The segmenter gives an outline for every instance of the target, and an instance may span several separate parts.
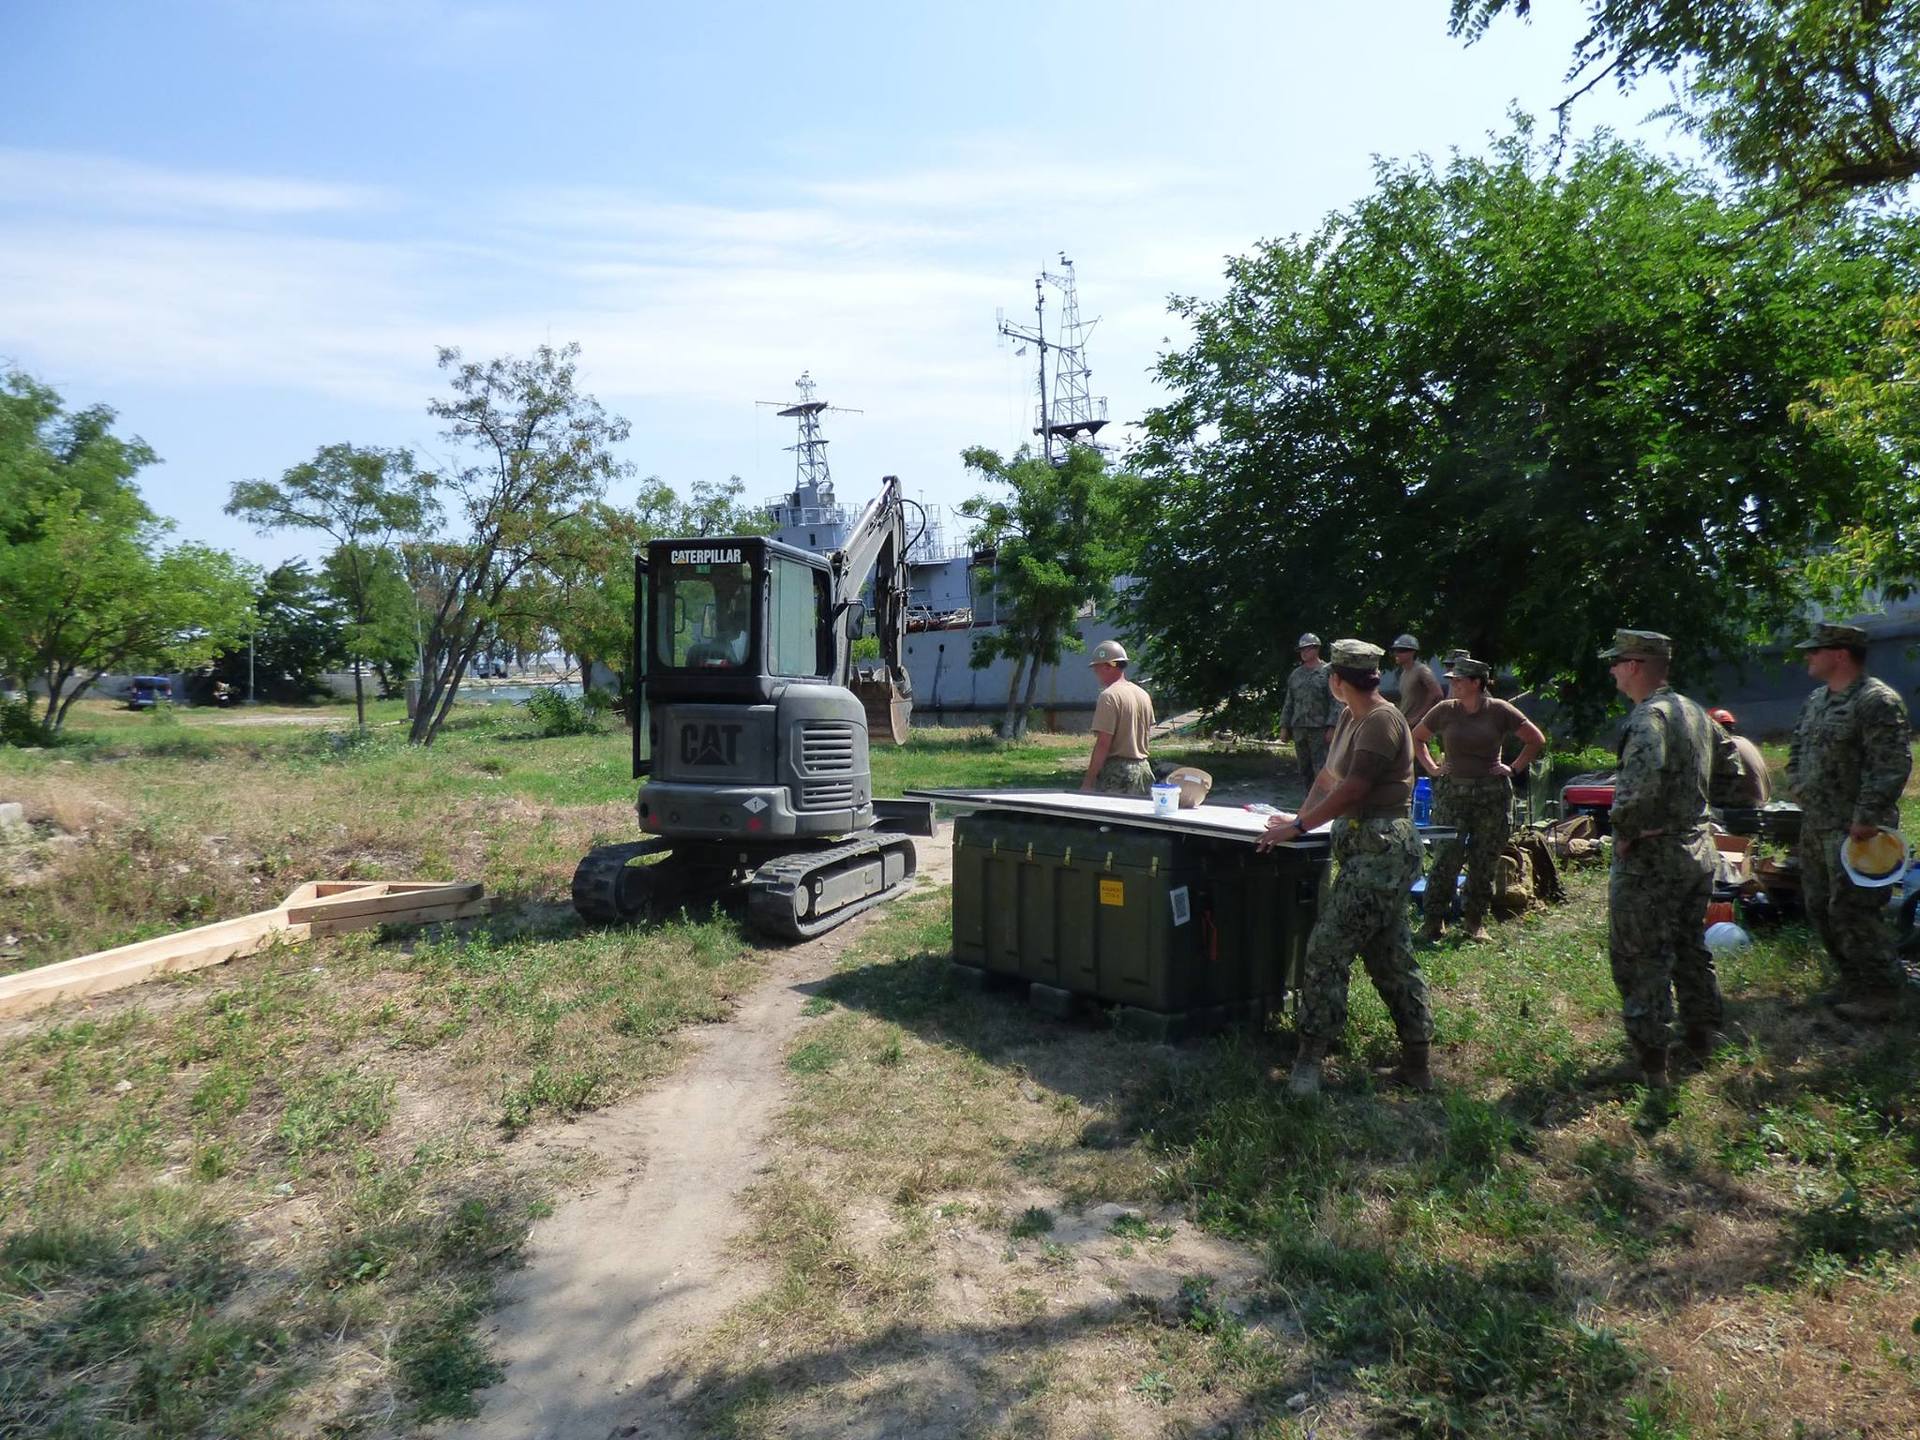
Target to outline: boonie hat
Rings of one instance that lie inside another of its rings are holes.
[[[1668,659],[1671,654],[1671,637],[1659,632],[1627,629],[1615,630],[1613,646],[1598,653],[1600,659],[1639,658]]]
[[[1413,635],[1403,633],[1393,640],[1390,648],[1396,650],[1404,649],[1417,651],[1419,647],[1417,639]]]
[[[1487,662],[1463,655],[1449,665],[1446,672],[1449,678],[1471,678],[1484,681],[1491,677],[1491,667]]]
[[[1320,637],[1311,631],[1302,634],[1296,643],[1295,649],[1304,648],[1309,646],[1318,647],[1322,644]]]
[[[1852,625],[1821,622],[1815,625],[1812,637],[1797,644],[1794,648],[1803,651],[1825,648],[1848,647],[1864,647],[1867,643],[1866,631],[1861,627]]]
[[[1903,879],[1907,866],[1909,853],[1905,840],[1898,832],[1880,828],[1864,841],[1849,836],[1840,846],[1842,868],[1856,885],[1874,888],[1891,885]]]
[[[1383,652],[1379,646],[1359,639],[1349,638],[1336,640],[1332,646],[1331,662],[1334,666],[1365,671],[1378,671]]]
[[[1129,658],[1125,649],[1118,641],[1108,640],[1098,643],[1092,653],[1092,658],[1089,662],[1090,666],[1105,663],[1125,664]]]
[[[1724,708],[1716,708],[1709,711],[1710,718],[1725,726],[1732,727],[1736,722],[1736,718],[1732,712]]]

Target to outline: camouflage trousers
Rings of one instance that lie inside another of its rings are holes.
[[[1705,830],[1686,836],[1655,836],[1636,841],[1623,857],[1616,842],[1609,880],[1609,953],[1613,978],[1621,996],[1626,1034],[1637,1044],[1657,1049],[1671,1043],[1676,995],[1680,1020],[1687,1027],[1718,1028],[1724,1011],[1713,958],[1704,938],[1706,910],[1711,896],[1714,847]]]
[[[1336,875],[1310,935],[1302,965],[1296,1024],[1301,1037],[1332,1042],[1342,1034],[1347,1020],[1349,976],[1354,957],[1358,954],[1374,987],[1386,1004],[1402,1042],[1430,1042],[1434,1030],[1426,983],[1414,954],[1409,924],[1408,891],[1421,870],[1421,843],[1410,819],[1337,820],[1332,833]]]
[[[1491,906],[1498,860],[1510,836],[1511,783],[1503,776],[1469,778],[1444,776],[1437,779],[1432,823],[1457,829],[1457,837],[1437,843],[1426,889],[1424,907],[1428,920],[1443,919],[1448,912],[1463,861],[1468,875],[1463,919],[1470,925],[1485,918]]]
[[[1293,743],[1296,759],[1303,785],[1309,789],[1325,764],[1328,753],[1327,727],[1314,727],[1309,729],[1293,728],[1294,737]]]
[[[1882,991],[1900,985],[1903,975],[1896,961],[1885,890],[1854,885],[1842,868],[1839,851],[1847,836],[1846,830],[1805,826],[1798,844],[1804,904],[1807,916],[1847,987],[1864,991]]]
[[[1106,760],[1095,779],[1095,792],[1128,795],[1149,799],[1154,781],[1154,774],[1148,760],[1115,759]]]

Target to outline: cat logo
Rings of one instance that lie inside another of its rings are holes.
[[[733,766],[739,762],[739,739],[743,726],[736,724],[688,723],[682,726],[680,750],[682,762],[690,766]]]

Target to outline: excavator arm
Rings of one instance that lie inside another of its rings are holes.
[[[904,655],[909,588],[906,506],[898,477],[886,476],[878,494],[854,524],[843,547],[830,556],[832,638],[835,682],[847,686],[862,702],[868,717],[870,737],[886,735],[897,745],[905,744],[910,728],[912,689]],[[860,610],[860,596],[870,576],[872,580],[872,610],[882,658],[877,663],[853,661],[854,621]]]

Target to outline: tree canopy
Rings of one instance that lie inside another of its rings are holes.
[[[67,414],[56,392],[16,372],[0,382],[0,673],[40,679],[47,694],[37,722],[57,732],[78,696],[101,675],[135,666],[185,669],[202,664],[246,631],[251,585],[247,569],[225,552],[194,544],[162,545],[172,526],[150,512],[134,483],[134,476],[157,458],[142,442],[113,435],[113,412],[100,406]]]
[[[323,674],[347,657],[346,626],[339,601],[302,560],[293,560],[277,566],[260,580],[253,597],[251,628],[238,646],[220,653],[205,684],[210,693],[213,679],[223,681],[254,698],[265,696],[280,701],[304,701],[327,693]]]
[[[1920,173],[1920,0],[1585,0],[1589,28],[1575,46],[1568,77],[1576,96],[1610,79],[1625,91],[1650,74],[1671,77],[1679,99],[1665,111],[1700,139],[1731,172],[1751,182],[1780,185],[1802,203],[1907,183]],[[1500,13],[1529,18],[1532,0],[1450,0],[1452,33],[1476,41]]]
[[[1146,482],[1131,530],[1145,539],[1132,598],[1132,628],[1153,640],[1156,678],[1195,701],[1216,701],[1279,684],[1291,662],[1290,636],[1304,629],[1381,638],[1405,629],[1510,666],[1591,722],[1613,698],[1595,653],[1616,625],[1658,628],[1675,636],[1681,667],[1740,655],[1794,618],[1818,585],[1807,558],[1905,484],[1897,453],[1811,420],[1804,407],[1816,383],[1844,375],[1880,330],[1886,303],[1912,286],[1912,231],[1895,220],[1851,219],[1809,235],[1774,226],[1750,236],[1753,211],[1725,203],[1702,179],[1605,138],[1577,149],[1562,172],[1540,165],[1523,131],[1485,157],[1379,167],[1377,192],[1306,237],[1269,242],[1230,263],[1224,298],[1175,302],[1194,334],[1158,368],[1174,399],[1147,415],[1138,461]]]
[[[979,446],[963,452],[963,462],[977,477],[1006,487],[1006,494],[981,493],[960,505],[960,512],[978,522],[973,544],[995,552],[991,582],[999,628],[976,632],[971,663],[979,669],[1002,657],[1014,661],[1002,734],[1010,738],[1023,734],[1041,666],[1058,663],[1069,644],[1075,644],[1075,623],[1083,607],[1108,594],[1129,550],[1122,516],[1131,481],[1109,470],[1103,453],[1086,446],[1070,446],[1063,461],[1053,465],[1022,448],[1010,460]]]
[[[442,349],[439,362],[450,374],[450,395],[429,402],[429,413],[445,424],[444,435],[465,457],[432,481],[453,506],[459,536],[414,548],[408,564],[416,574],[416,590],[429,600],[424,642],[421,699],[409,736],[415,743],[430,743],[450,710],[459,682],[497,620],[499,607],[519,577],[536,571],[556,554],[564,523],[630,467],[615,459],[611,447],[627,437],[627,421],[609,414],[576,384],[577,343],[560,348],[541,346],[527,359],[504,357],[482,364],[464,361],[457,349]]]
[[[324,572],[344,611],[346,652],[356,662],[372,660],[377,645],[390,649],[389,586],[383,588],[382,579],[393,570],[386,551],[397,538],[419,531],[434,509],[428,482],[417,474],[410,452],[337,444],[321,447],[312,459],[289,468],[278,482],[257,480],[234,483],[225,513],[247,518],[262,533],[291,528],[315,530],[329,535],[337,543]],[[354,665],[357,724],[365,729],[365,702],[361,664]]]

